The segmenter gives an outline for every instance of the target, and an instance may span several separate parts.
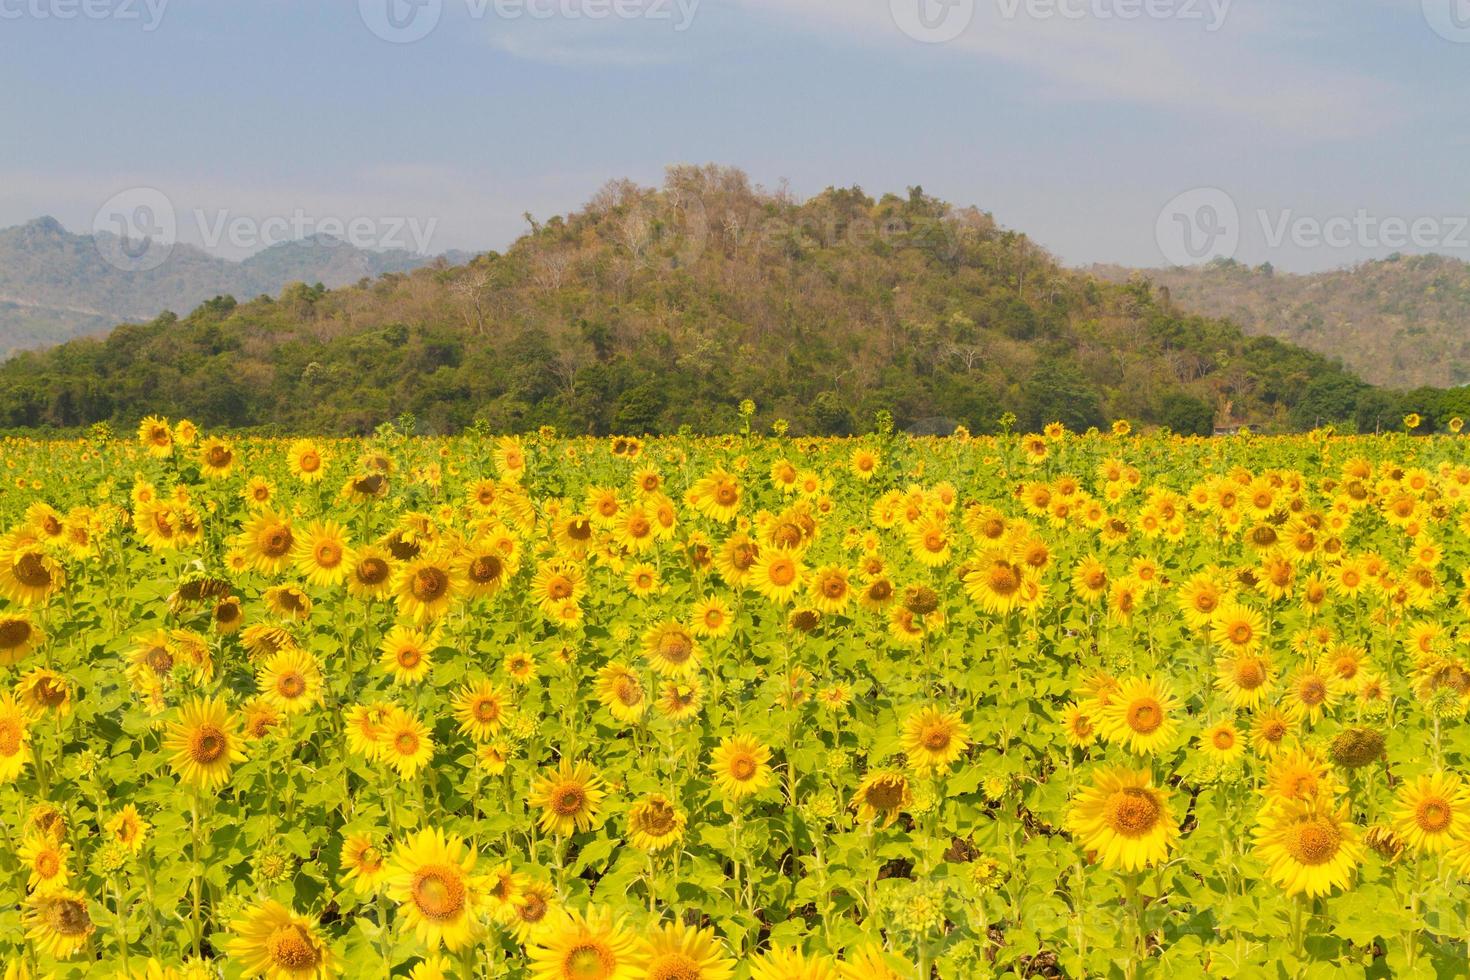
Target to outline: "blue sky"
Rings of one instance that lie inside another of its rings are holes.
[[[1222,191],[1237,234],[1208,236],[1239,259],[1295,270],[1323,269],[1394,251],[1443,251],[1469,258],[1470,174],[1470,0],[579,0],[421,0],[427,8],[398,8],[410,30],[435,24],[423,39],[401,44],[382,38],[386,0],[0,0],[0,226],[50,213],[81,232],[113,195],[141,187],[160,190],[177,214],[178,237],[236,258],[258,245],[246,236],[206,237],[226,217],[247,223],[294,215],[309,230],[331,220],[414,221],[432,250],[503,247],[525,228],[523,211],[542,217],[579,207],[610,177],[657,183],[666,164],[716,162],[743,167],[756,182],[808,195],[829,186],[858,184],[873,194],[917,184],[948,201],[985,208],[1071,263],[1181,261],[1173,234],[1223,228],[1199,217],[1196,188]],[[1401,244],[1394,221],[1416,232]]]

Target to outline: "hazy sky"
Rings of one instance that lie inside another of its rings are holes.
[[[0,0],[0,226],[51,213],[74,230],[168,207],[178,237],[236,257],[288,232],[353,228],[370,242],[438,250],[503,247],[525,228],[523,211],[542,217],[578,207],[609,177],[656,183],[669,162],[716,162],[740,166],[766,187],[786,180],[798,195],[856,183],[873,195],[915,184],[954,203],[979,205],[1072,263],[1189,261],[1221,252],[1295,271],[1329,267],[1395,251],[1444,251],[1470,258],[1470,0],[635,0]]]

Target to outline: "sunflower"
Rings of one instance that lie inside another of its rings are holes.
[[[407,925],[430,950],[437,951],[441,943],[452,951],[461,949],[478,938],[480,931],[480,915],[486,904],[483,880],[474,876],[476,856],[461,837],[448,835],[438,828],[419,831],[396,847],[386,881],[388,897],[397,903]]]
[[[298,586],[291,584],[283,584],[267,588],[261,597],[271,613],[280,618],[303,621],[309,618],[313,605],[311,597]]]
[[[694,676],[681,679],[669,679],[661,685],[656,706],[660,713],[671,720],[677,722],[687,720],[698,712],[702,704],[704,691],[702,686]]]
[[[1259,612],[1236,601],[1220,605],[1211,620],[1210,635],[1212,640],[1228,652],[1237,654],[1254,652],[1259,647],[1263,637],[1263,620]]]
[[[1284,749],[1287,737],[1294,732],[1296,723],[1289,715],[1277,708],[1271,708],[1257,714],[1252,727],[1252,743],[1258,753],[1270,757]]]
[[[31,834],[24,839],[18,855],[23,869],[29,873],[27,888],[40,891],[54,891],[64,888],[70,878],[68,859],[71,853],[71,846],[46,834]]]
[[[393,561],[387,550],[373,544],[353,549],[343,559],[349,570],[346,579],[349,593],[361,599],[379,598],[392,592],[394,577]]]
[[[1243,653],[1220,660],[1216,669],[1216,686],[1237,710],[1254,710],[1259,706],[1274,677],[1274,672],[1270,659],[1262,654]]]
[[[0,692],[0,785],[15,780],[23,770],[29,757],[30,737],[28,720],[25,712],[9,693]]]
[[[717,596],[710,595],[695,603],[691,612],[691,628],[695,635],[706,638],[718,638],[727,635],[733,627],[733,616],[729,604]]]
[[[617,720],[625,723],[637,721],[647,712],[648,699],[641,681],[637,674],[623,663],[612,662],[599,671],[596,689],[599,700]]]
[[[387,856],[371,834],[353,833],[345,836],[340,852],[340,865],[342,869],[344,887],[350,885],[358,895],[365,897],[375,894],[386,878],[389,872]]]
[[[312,585],[319,588],[333,587],[344,581],[353,568],[348,561],[350,546],[345,528],[335,521],[325,520],[311,523],[296,540],[291,557],[296,570]]]
[[[1206,757],[1217,763],[1230,763],[1240,758],[1244,751],[1244,743],[1233,721],[1226,720],[1211,726],[1202,733],[1199,739],[1199,748]]]
[[[433,555],[421,555],[406,562],[399,571],[394,588],[400,615],[414,622],[438,619],[446,613],[463,586],[454,563]]]
[[[537,880],[524,881],[517,894],[507,921],[517,941],[528,945],[547,923],[555,922],[559,915],[560,909],[555,890],[549,883]]]
[[[542,811],[537,822],[544,832],[564,836],[589,830],[597,819],[605,795],[604,783],[591,764],[563,759],[556,769],[541,776],[533,786],[527,798],[527,804]]]
[[[338,974],[330,948],[312,920],[297,914],[275,900],[267,899],[250,907],[231,923],[230,930],[235,936],[225,946],[226,955],[239,963],[246,977],[264,977],[268,980],[328,980]]]
[[[628,810],[628,839],[633,846],[645,851],[652,852],[664,849],[682,840],[686,825],[686,816],[675,804],[662,794],[654,793],[641,798]]]
[[[757,591],[771,602],[781,604],[789,603],[800,589],[804,572],[803,565],[795,554],[789,551],[774,548],[761,551],[752,571],[752,581]]]
[[[318,483],[325,477],[326,455],[313,439],[297,439],[290,444],[287,450],[287,458],[288,466],[292,474],[305,483]]]
[[[1085,748],[1093,744],[1097,738],[1097,727],[1092,715],[1087,709],[1075,702],[1070,702],[1063,708],[1063,726],[1067,743],[1076,748]]]
[[[691,630],[676,621],[666,620],[651,627],[643,636],[643,653],[656,672],[665,677],[683,677],[698,669],[700,652],[698,644]]]
[[[173,453],[173,433],[168,421],[160,417],[151,415],[144,418],[139,424],[137,432],[139,444],[152,456],[165,459]]]
[[[958,714],[941,710],[935,707],[924,707],[910,714],[904,721],[902,727],[902,744],[910,766],[922,772],[947,770],[966,750],[970,742],[967,728]]]
[[[1024,569],[1003,556],[994,555],[973,565],[964,578],[964,586],[969,597],[985,611],[995,615],[1004,615],[1017,608],[1023,600],[1027,575]]]
[[[727,523],[734,519],[739,509],[742,493],[738,479],[728,471],[717,469],[697,481],[686,496],[686,502],[702,515],[720,522]]]
[[[1417,853],[1440,854],[1451,844],[1470,839],[1470,793],[1455,773],[1441,772],[1422,774],[1412,781],[1405,781],[1400,787],[1396,797],[1397,807],[1392,816],[1392,824],[1395,835]]]
[[[539,566],[530,586],[530,594],[543,614],[549,613],[564,602],[577,602],[583,590],[584,574],[581,568],[569,562],[553,561],[543,563]]]
[[[908,779],[903,773],[891,770],[869,773],[859,785],[849,805],[856,811],[859,822],[866,823],[880,820],[883,828],[891,826],[903,811],[913,804],[913,798]]]
[[[95,929],[89,913],[86,897],[78,892],[66,891],[34,892],[26,899],[22,918],[27,937],[39,953],[58,959],[69,958],[84,946]]]
[[[282,571],[290,559],[296,546],[296,538],[289,518],[270,509],[263,509],[252,517],[242,530],[238,539],[239,546],[255,569],[263,574],[274,575]]]
[[[382,735],[378,743],[380,756],[384,760],[398,772],[401,778],[412,779],[432,758],[435,747],[429,728],[420,720],[402,709],[392,709],[383,724]]]
[[[759,545],[743,532],[736,532],[726,539],[715,552],[713,559],[714,568],[724,582],[733,588],[739,588],[754,577],[760,553]]]
[[[735,736],[724,739],[712,754],[709,766],[718,788],[728,799],[737,802],[763,789],[774,781],[774,774],[769,765],[771,754],[769,749],[752,736]]]
[[[1100,733],[1109,740],[1122,742],[1128,750],[1141,755],[1157,753],[1167,749],[1173,741],[1178,725],[1175,715],[1179,702],[1166,682],[1147,676],[1123,679],[1099,717]]]
[[[777,946],[750,960],[750,980],[840,980],[837,964],[826,954],[806,954],[798,947],[781,947]]]
[[[835,615],[843,613],[852,601],[853,590],[849,581],[850,572],[839,565],[825,565],[815,571],[808,586],[807,597],[813,607],[824,614]]]
[[[548,922],[534,935],[533,944],[527,951],[531,967],[531,980],[630,980],[647,975],[638,973],[638,947],[634,937],[609,911],[593,908],[585,914],[572,911],[558,911],[554,920]]]
[[[31,652],[45,642],[45,635],[25,611],[9,613],[0,613],[0,666],[13,666],[22,660]]]
[[[488,680],[481,680],[475,683],[464,685],[454,697],[454,715],[460,724],[460,731],[478,742],[485,742],[495,737],[506,720],[510,702],[504,691]]]
[[[437,642],[436,638],[410,626],[400,624],[394,626],[384,638],[380,646],[379,666],[391,676],[396,684],[415,684],[425,679],[433,665],[431,651]]]
[[[305,711],[322,701],[324,682],[320,667],[314,657],[305,651],[293,648],[281,650],[262,663],[257,669],[256,678],[257,688],[262,698],[280,711],[289,715]]]
[[[1343,682],[1332,672],[1309,663],[1298,668],[1286,681],[1286,701],[1289,709],[1299,720],[1303,719],[1314,726],[1323,716],[1334,708],[1343,691]]]
[[[231,766],[246,759],[236,727],[237,723],[221,698],[195,698],[180,708],[178,720],[169,724],[165,746],[172,754],[169,763],[182,780],[207,792],[229,781]]]
[[[43,604],[63,586],[65,577],[62,567],[38,545],[32,544],[5,551],[0,557],[0,594],[23,606]]]
[[[135,805],[130,803],[126,805],[107,821],[105,828],[108,838],[120,844],[131,854],[138,854],[141,850],[153,825],[141,817]]]
[[[384,753],[384,740],[395,708],[385,702],[366,705],[355,705],[347,709],[344,716],[344,724],[350,751],[370,760],[378,760]]]
[[[639,977],[654,980],[730,980],[737,962],[727,955],[724,947],[709,927],[701,929],[687,926],[680,919],[655,925],[643,939],[639,957]]]
[[[210,437],[201,444],[197,452],[197,458],[202,475],[208,479],[217,480],[227,478],[233,470],[236,460],[235,452],[229,443],[217,437]]]
[[[1263,791],[1269,801],[1310,802],[1329,798],[1337,791],[1336,783],[1325,762],[1314,748],[1286,750],[1276,755],[1267,769]]]
[[[1267,876],[1290,895],[1305,894],[1312,898],[1327,895],[1335,888],[1347,888],[1354,872],[1365,856],[1358,830],[1349,818],[1347,802],[1337,809],[1322,803],[1292,802],[1269,807],[1264,812],[1255,834],[1256,849],[1267,866]]]
[[[1168,791],[1153,786],[1151,773],[1120,768],[1097,771],[1092,783],[1075,798],[1067,817],[1067,829],[1086,850],[1095,852],[1105,868],[1138,871],[1164,862],[1177,841],[1179,830],[1169,809]]]
[[[472,598],[481,598],[495,595],[515,571],[514,565],[501,550],[485,540],[476,539],[457,557],[456,570],[458,580],[463,583],[465,595]]]

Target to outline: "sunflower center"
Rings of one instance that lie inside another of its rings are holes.
[[[1254,690],[1265,682],[1265,672],[1263,666],[1257,661],[1252,660],[1236,664],[1235,681],[1240,688],[1247,690]]]
[[[300,673],[290,672],[281,676],[277,683],[277,690],[284,697],[290,699],[299,698],[306,690],[306,681]]]
[[[1427,833],[1439,833],[1444,831],[1451,825],[1453,812],[1448,802],[1442,798],[1434,797],[1422,801],[1417,808],[1415,816],[1416,822],[1420,829]]]
[[[739,754],[730,761],[729,768],[730,774],[736,779],[743,782],[751,779],[755,776],[758,766],[756,761],[750,754]]]
[[[1326,697],[1327,692],[1325,682],[1319,677],[1309,677],[1301,683],[1298,693],[1299,700],[1306,706],[1316,706],[1322,704]]]
[[[500,580],[502,569],[502,563],[497,557],[487,555],[478,557],[469,564],[469,575],[472,580],[478,583],[488,583]]]
[[[399,650],[397,656],[397,661],[400,667],[410,670],[418,666],[422,659],[422,654],[416,647],[404,647]]]
[[[575,815],[583,810],[586,798],[585,793],[581,787],[573,785],[564,785],[558,789],[552,799],[552,807],[555,812],[564,816]]]
[[[396,735],[394,741],[395,751],[404,756],[411,756],[417,753],[419,745],[419,739],[413,732],[403,731]]]
[[[838,599],[845,595],[847,590],[846,582],[838,577],[834,576],[826,579],[822,586],[823,593],[829,598],[834,599]]]
[[[931,752],[939,752],[947,749],[951,741],[951,734],[945,727],[931,726],[924,731],[922,738],[922,745]]]
[[[207,724],[199,727],[194,733],[190,746],[190,756],[198,764],[210,764],[220,759],[227,747],[227,739],[225,734],[219,727]]]
[[[568,598],[572,595],[573,589],[572,581],[563,576],[556,576],[549,581],[547,587],[547,593],[552,599],[560,600]]]
[[[322,542],[316,547],[315,558],[317,565],[326,568],[334,568],[341,563],[343,555],[341,546],[334,542]]]
[[[58,933],[69,936],[78,936],[86,934],[91,928],[91,921],[83,902],[68,898],[59,898],[52,901],[47,907],[45,916],[47,924]]]
[[[474,705],[473,713],[477,721],[484,723],[489,723],[498,720],[501,714],[500,705],[495,700],[488,698],[480,698]]]
[[[699,963],[680,952],[668,952],[660,955],[645,968],[647,980],[699,980],[703,975]]]
[[[60,861],[58,855],[53,851],[46,851],[37,856],[34,867],[38,874],[44,878],[50,878],[56,875],[60,868]]]
[[[618,965],[616,959],[611,952],[599,944],[584,942],[573,947],[568,951],[563,962],[564,969],[563,974],[568,980],[600,980],[612,976]]]
[[[677,633],[670,633],[664,635],[660,642],[659,649],[660,656],[669,663],[679,665],[687,662],[692,654],[692,645],[687,637]]]
[[[45,566],[40,555],[34,552],[26,552],[13,563],[13,574],[22,584],[30,588],[42,588],[50,586],[52,582],[52,576]]]
[[[226,448],[219,446],[214,446],[209,449],[207,455],[208,463],[215,468],[222,468],[228,465],[232,459],[232,453]]]
[[[262,539],[262,550],[267,557],[276,558],[283,557],[291,548],[293,544],[293,535],[289,529],[279,524],[268,529]]]
[[[592,533],[592,527],[590,521],[578,518],[570,522],[567,529],[567,536],[573,540],[580,541],[584,541],[590,538]]]
[[[991,590],[1002,595],[1008,595],[1014,592],[1019,586],[1018,578],[1012,569],[1007,565],[996,565],[991,568],[988,579]]]
[[[1227,750],[1233,747],[1236,741],[1234,733],[1226,729],[1216,730],[1212,737],[1212,742],[1216,749],[1223,751]]]
[[[723,507],[729,507],[736,503],[738,499],[738,491],[735,487],[728,484],[722,484],[717,489],[715,493],[715,500]]]
[[[0,649],[9,650],[19,648],[29,640],[32,630],[30,624],[22,619],[11,619],[0,622]]]
[[[466,894],[464,883],[457,869],[447,866],[429,865],[419,869],[411,886],[412,898],[420,914],[432,921],[441,922],[454,919],[464,909]]]
[[[321,465],[321,458],[314,452],[305,452],[299,458],[298,465],[302,472],[310,473],[318,470]]]
[[[545,916],[549,908],[548,903],[541,895],[533,892],[524,895],[522,903],[517,908],[517,913],[520,920],[527,923],[536,923],[541,921]]]
[[[379,558],[371,557],[358,562],[356,572],[358,581],[366,585],[377,585],[388,578],[389,570],[387,563]]]
[[[1243,645],[1249,642],[1253,635],[1251,627],[1248,623],[1242,622],[1237,622],[1230,625],[1228,635],[1232,643],[1239,645]]]
[[[636,678],[625,675],[618,679],[614,691],[615,695],[619,702],[628,707],[633,707],[643,702],[643,691]]]
[[[669,804],[663,801],[653,801],[643,810],[640,821],[643,829],[650,834],[656,836],[661,836],[671,832],[675,825],[675,812]]]
[[[1152,831],[1162,815],[1162,808],[1153,793],[1141,787],[1126,787],[1115,792],[1108,801],[1106,814],[1108,825],[1117,833],[1127,837],[1141,837]]]
[[[1142,698],[1131,703],[1127,715],[1127,723],[1132,730],[1143,735],[1150,734],[1158,729],[1163,722],[1164,716],[1162,708],[1158,702],[1151,698]]]
[[[442,597],[448,589],[448,577],[441,569],[434,567],[425,567],[415,573],[412,583],[412,593],[414,598],[422,602],[432,602]]]
[[[273,963],[278,966],[292,970],[304,969],[316,966],[320,960],[320,956],[307,933],[300,925],[288,924],[275,929],[267,939],[266,947]]]
[[[782,560],[772,564],[769,573],[770,582],[778,586],[787,586],[795,579],[795,567],[790,561]]]
[[[899,807],[902,803],[903,787],[898,781],[891,779],[881,779],[868,787],[864,795],[864,802],[875,810],[890,811]]]
[[[22,731],[21,727],[13,718],[0,719],[0,757],[13,757],[21,750]]]
[[[1293,858],[1302,864],[1316,866],[1330,861],[1338,852],[1341,842],[1341,834],[1334,825],[1324,820],[1314,819],[1297,824],[1291,831],[1287,847]]]

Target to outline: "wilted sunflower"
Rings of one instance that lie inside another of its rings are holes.
[[[1255,835],[1257,850],[1267,866],[1267,876],[1290,895],[1303,893],[1313,898],[1328,894],[1335,888],[1346,888],[1365,853],[1357,829],[1350,819],[1346,802],[1336,810],[1328,803],[1293,802],[1279,804],[1265,809]]]
[[[769,749],[752,736],[735,736],[724,739],[712,754],[709,766],[718,789],[729,799],[737,802],[760,791],[774,781],[774,774],[769,765],[771,754]]]
[[[682,840],[686,824],[686,818],[682,811],[663,794],[654,793],[641,798],[628,811],[628,840],[636,847],[642,850],[652,852],[661,850]]]
[[[475,876],[476,854],[460,837],[447,835],[440,829],[425,829],[399,843],[395,849],[387,881],[387,896],[397,903],[407,925],[425,946],[436,951],[441,943],[454,952],[476,940],[482,930],[480,915],[486,904],[484,882]]]
[[[905,809],[912,805],[913,797],[907,777],[901,772],[888,770],[870,773],[863,779],[850,802],[850,806],[857,811],[857,819],[863,823],[878,821],[883,828],[891,826]]]
[[[544,832],[564,836],[590,829],[597,818],[605,795],[604,784],[591,764],[563,759],[556,769],[539,777],[527,797],[527,804],[542,811],[537,822]]]
[[[1092,781],[1074,800],[1067,818],[1067,829],[1086,850],[1095,852],[1105,868],[1136,871],[1156,865],[1166,860],[1178,837],[1179,830],[1169,809],[1167,791],[1153,786],[1152,777],[1148,772],[1114,768],[1097,771]]]
[[[902,727],[902,744],[910,766],[921,772],[947,770],[966,750],[970,743],[968,731],[960,715],[931,706],[922,708],[910,714],[904,721]]]
[[[316,923],[272,899],[266,899],[250,907],[229,926],[234,936],[225,946],[226,955],[239,963],[245,976],[262,976],[269,980],[328,980],[339,973],[326,940],[318,933]]]
[[[95,929],[88,910],[86,897],[79,892],[67,891],[40,891],[32,894],[26,899],[22,918],[27,938],[40,954],[60,959],[69,958],[83,947]]]
[[[237,723],[222,698],[194,698],[179,710],[178,720],[169,724],[165,747],[172,753],[170,764],[183,781],[205,791],[220,787],[229,780],[231,766],[246,759],[236,727]]]
[[[659,980],[729,980],[733,975],[736,961],[727,954],[724,946],[710,928],[696,928],[685,925],[682,920],[658,923],[644,936],[638,953],[639,969],[638,977]]]

